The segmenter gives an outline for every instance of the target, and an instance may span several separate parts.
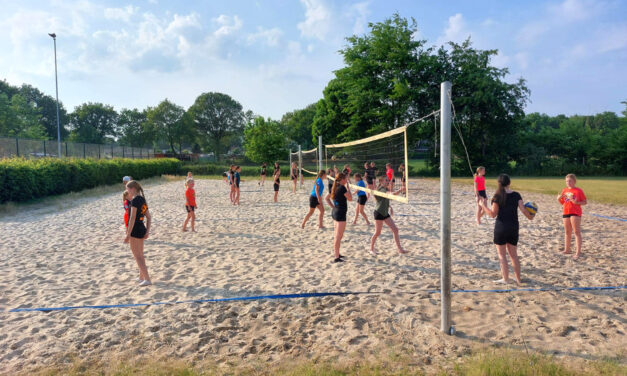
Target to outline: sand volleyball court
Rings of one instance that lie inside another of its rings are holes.
[[[196,180],[198,233],[180,232],[185,215],[183,182],[158,179],[144,187],[154,222],[151,237],[146,243],[146,258],[154,286],[137,287],[137,268],[123,237],[121,191],[73,199],[81,195],[62,197],[51,206],[44,203],[18,206],[0,215],[0,373],[12,374],[51,364],[65,362],[73,357],[111,359],[121,356],[173,356],[193,361],[210,360],[220,364],[244,359],[274,362],[289,358],[369,359],[391,349],[408,352],[425,365],[468,353],[471,349],[495,344],[577,358],[594,359],[609,356],[625,359],[626,327],[626,290],[602,291],[568,291],[453,294],[453,321],[458,333],[453,338],[439,333],[439,295],[423,291],[439,288],[439,183],[420,179],[411,181],[411,205],[392,203],[403,244],[410,254],[397,255],[390,232],[385,227],[377,245],[380,256],[369,255],[368,243],[373,230],[361,220],[357,226],[348,225],[342,247],[346,263],[332,264],[332,223],[329,210],[325,215],[327,230],[317,230],[315,214],[303,231],[298,227],[307,210],[312,181],[297,195],[290,194],[285,183],[277,204],[273,204],[270,183],[260,192],[255,180],[242,182],[241,208],[229,205],[226,184],[216,180]],[[591,203],[583,210],[584,257],[577,261],[558,252],[562,240],[561,209],[553,196],[521,192],[524,200],[537,202],[540,212],[531,223],[520,215],[521,227],[519,249],[523,278],[527,288],[606,286],[627,285],[627,222],[593,217],[590,213],[625,218],[625,207]],[[492,281],[500,278],[498,258],[492,242],[493,219],[480,227],[475,226],[473,197],[467,186],[453,185],[453,288],[458,289],[503,289]],[[54,307],[159,302],[275,294],[348,291],[372,292],[368,294],[301,299],[162,305],[132,308],[80,309],[50,312],[8,312],[15,308]],[[372,217],[373,202],[367,203],[367,214]],[[349,219],[354,213],[354,203],[349,204]]]

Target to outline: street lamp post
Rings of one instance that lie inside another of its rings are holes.
[[[57,67],[56,44],[56,33],[49,33],[48,35],[53,38],[54,44],[55,69],[55,75],[56,97],[56,102],[57,122],[57,126],[58,148],[58,157],[60,158],[62,157],[61,150],[60,126],[59,109],[58,85],[57,71]]]

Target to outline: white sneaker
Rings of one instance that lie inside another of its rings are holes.
[[[139,283],[139,286],[148,286],[152,285],[151,281],[147,280],[144,280]]]
[[[134,280],[139,283],[140,283],[144,280],[141,280],[139,277]]]

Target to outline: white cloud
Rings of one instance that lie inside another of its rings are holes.
[[[249,44],[253,44],[262,43],[270,47],[274,47],[278,46],[280,40],[283,33],[281,29],[277,28],[265,29],[262,27],[258,27],[258,32],[254,33],[248,35],[247,40]]]
[[[566,0],[557,5],[549,6],[549,11],[552,16],[556,17],[557,21],[561,23],[566,22],[571,22],[584,20],[592,16],[598,8],[594,1],[570,0]]]
[[[367,22],[367,16],[370,14],[369,9],[370,1],[364,1],[351,5],[350,9],[349,14],[355,18],[352,32],[355,34],[362,34],[366,32]]]
[[[221,15],[213,19],[213,22],[219,26],[217,30],[214,31],[214,35],[218,37],[224,37],[229,36],[240,30],[242,28],[243,24],[242,20],[236,15],[232,17],[225,15]]]
[[[131,18],[136,12],[140,8],[136,8],[131,5],[129,5],[123,8],[106,8],[104,11],[104,18],[111,20],[120,20],[125,22],[129,22]]]
[[[437,39],[436,44],[441,45],[450,42],[460,43],[467,39],[470,35],[470,33],[467,29],[465,21],[461,13],[458,13],[454,15],[449,17],[447,26],[443,34]]]
[[[627,49],[627,24],[622,24],[620,25],[605,25],[601,27],[602,32],[600,32],[596,42],[598,43],[598,51],[605,53],[606,52],[621,50]]]
[[[320,40],[324,40],[330,31],[332,23],[332,13],[328,6],[321,0],[301,0],[301,3],[306,7],[305,16],[305,20],[296,25],[301,32],[301,36],[309,38],[315,38]]]

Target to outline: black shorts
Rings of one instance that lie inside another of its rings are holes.
[[[332,217],[335,221],[340,222],[346,222],[346,214],[347,210],[346,209],[342,209],[335,207],[337,208],[333,208],[332,213]]]
[[[142,239],[145,237],[147,231],[145,225],[142,223],[136,223],[133,228],[132,232],[131,233],[131,237],[135,238]]]
[[[575,217],[581,217],[580,215],[574,214],[568,214],[561,216],[564,218],[569,218],[574,216]]]
[[[368,185],[370,185],[374,184],[374,182],[373,178],[367,177],[366,176],[366,181]]]
[[[479,190],[478,193],[479,196],[484,198],[487,199],[486,191],[484,190]]]
[[[193,212],[195,211],[195,207],[194,206],[190,206],[186,205],[185,207],[187,212],[190,213],[188,212]]]
[[[297,180],[297,177],[293,176],[292,175],[291,180]]]
[[[236,188],[239,188],[240,186],[240,185],[237,181],[236,183]]]
[[[493,240],[494,244],[498,245],[502,245],[509,244],[516,246],[518,242],[519,238],[519,226],[502,226],[496,223],[494,230],[494,236]]]
[[[266,173],[262,173],[259,175],[263,176],[266,176]]]
[[[274,186],[274,191],[277,192],[279,191],[279,187],[280,185],[276,183],[274,183],[273,188]]]
[[[314,208],[318,207],[319,203],[317,196],[310,196],[309,201],[309,206],[310,208]]]
[[[376,210],[372,213],[374,213],[374,219],[377,220],[384,220],[388,218],[390,218],[390,216],[389,214],[385,216],[384,216],[377,211]]]
[[[358,204],[361,205],[365,205],[367,201],[367,197],[368,196],[364,195],[359,196],[358,194]]]

